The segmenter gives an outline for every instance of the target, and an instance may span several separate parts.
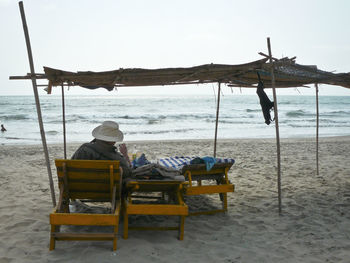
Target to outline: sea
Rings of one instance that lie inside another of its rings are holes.
[[[68,143],[75,142],[86,142],[92,140],[91,130],[106,120],[118,121],[120,129],[124,134],[124,141],[155,140],[204,139],[213,139],[215,134],[215,124],[217,108],[217,98],[212,95],[174,95],[170,96],[162,95],[132,95],[110,96],[106,95],[96,96],[83,96],[69,95],[64,98],[66,127],[66,139]],[[218,139],[250,138],[276,138],[275,121],[269,125],[265,124],[258,97],[254,95],[246,95],[228,94],[220,98],[219,118],[217,135]],[[34,96],[0,96],[0,122],[8,131],[0,132],[0,145],[21,144],[41,144],[40,129]],[[296,95],[282,95],[277,98],[278,104],[279,134],[281,138],[310,137],[315,137],[316,131],[316,101],[314,96]],[[350,96],[319,96],[319,136],[350,136]],[[54,144],[63,142],[63,116],[62,97],[58,95],[40,95],[40,104],[47,143]]]

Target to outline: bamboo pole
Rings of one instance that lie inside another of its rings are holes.
[[[319,92],[318,85],[319,84],[315,83],[316,93],[316,128],[316,174],[319,175],[319,101],[318,94]]]
[[[281,215],[282,209],[281,186],[281,170],[280,145],[279,128],[278,115],[277,100],[275,84],[274,66],[272,58],[271,46],[270,42],[270,38],[268,36],[267,41],[268,48],[269,54],[269,61],[271,64],[271,79],[273,95],[274,103],[274,112],[275,122],[276,134],[277,154],[277,166],[278,186],[278,204],[279,212]]]
[[[50,187],[51,191],[51,195],[53,206],[56,206],[56,201],[54,187],[51,170],[49,156],[48,151],[45,134],[42,118],[39,97],[37,87],[36,79],[33,60],[32,52],[31,48],[29,35],[26,20],[24,9],[22,0],[21,2],[20,0],[19,5],[21,16],[26,43],[29,62],[30,66],[32,83],[35,99],[38,118],[39,125],[43,148],[44,151],[47,168],[49,180]]]
[[[63,134],[64,150],[64,159],[67,159],[66,148],[67,150],[66,143],[66,127],[65,110],[65,106],[64,91],[64,87],[62,84],[61,88],[62,92],[62,114],[63,130]]]
[[[219,81],[218,86],[218,99],[217,103],[216,120],[215,130],[214,147],[214,157],[216,157],[216,153],[217,139],[218,122],[219,114],[220,101],[221,89],[221,84]]]

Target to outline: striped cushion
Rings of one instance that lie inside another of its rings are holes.
[[[170,157],[162,158],[158,160],[158,164],[163,165],[161,166],[169,167],[180,170],[184,165],[190,165],[192,160],[198,157],[195,156],[189,157],[180,156],[182,157],[176,156],[174,157]],[[235,161],[234,159],[230,158],[216,158],[216,163],[234,163]]]

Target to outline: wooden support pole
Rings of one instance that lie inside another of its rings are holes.
[[[64,91],[64,87],[62,84],[61,88],[62,92],[62,114],[63,130],[63,134],[64,150],[64,159],[67,159],[67,153],[65,152],[67,152],[66,148],[67,150],[66,143],[66,127],[65,110],[65,106]]]
[[[216,153],[217,139],[218,122],[219,116],[220,99],[221,89],[221,84],[219,81],[218,86],[218,98],[217,103],[216,120],[215,130],[214,147],[214,157],[216,157]]]
[[[30,67],[32,84],[35,98],[37,112],[40,131],[45,157],[47,168],[50,186],[51,191],[51,195],[53,206],[56,206],[56,201],[54,187],[51,170],[49,156],[44,129],[41,112],[39,97],[38,93],[35,73],[33,60],[31,48],[29,35],[26,21],[24,9],[22,0],[21,2],[20,0],[19,5],[25,37]]]
[[[267,40],[269,55],[269,61],[271,64],[271,81],[273,94],[274,104],[274,114],[276,131],[276,135],[277,153],[277,166],[278,186],[278,203],[279,213],[281,214],[282,210],[281,185],[281,170],[280,145],[279,128],[278,115],[277,100],[275,84],[274,66],[273,62],[271,48],[270,39],[268,36]]]
[[[318,85],[316,82],[315,86],[316,90],[316,174],[319,175],[319,101],[318,94],[319,92]]]

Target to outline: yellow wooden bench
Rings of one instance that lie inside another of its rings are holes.
[[[189,196],[207,194],[219,194],[222,205],[222,209],[218,209],[206,211],[200,211],[190,212],[189,215],[212,214],[220,212],[227,212],[227,192],[234,192],[234,185],[229,182],[228,177],[228,172],[231,167],[234,163],[216,163],[211,170],[207,171],[205,164],[201,164],[185,165],[182,169],[182,173],[185,177],[186,181],[188,181],[188,184],[185,189],[185,195]],[[207,182],[215,180],[217,184],[208,184]]]
[[[51,232],[50,235],[50,250],[55,249],[55,242],[62,240],[91,240],[100,241],[109,240],[113,241],[113,250],[117,250],[117,239],[119,219],[121,204],[121,192],[122,178],[119,166],[119,161],[89,160],[77,160],[55,159],[57,171],[60,194],[57,206],[50,215]],[[106,202],[110,203],[111,209],[111,214],[70,213],[69,208],[69,202],[73,199],[79,199],[83,201],[98,202]],[[60,232],[60,225],[91,226],[113,226],[113,233],[92,233]]]
[[[124,229],[123,238],[128,239],[128,230],[178,230],[178,236],[179,240],[183,240],[184,234],[184,224],[185,218],[188,214],[188,208],[183,199],[184,182],[180,181],[164,180],[131,180],[126,183],[127,195],[124,199],[123,211],[124,217]],[[129,226],[129,215],[156,215],[175,216],[179,216],[179,222],[177,226],[164,227],[154,226]],[[166,193],[172,198],[173,202],[167,202],[164,204],[160,204],[151,200],[155,197],[150,194],[161,193],[163,197]],[[137,204],[136,200],[142,202]],[[140,195],[144,194],[144,196]]]

